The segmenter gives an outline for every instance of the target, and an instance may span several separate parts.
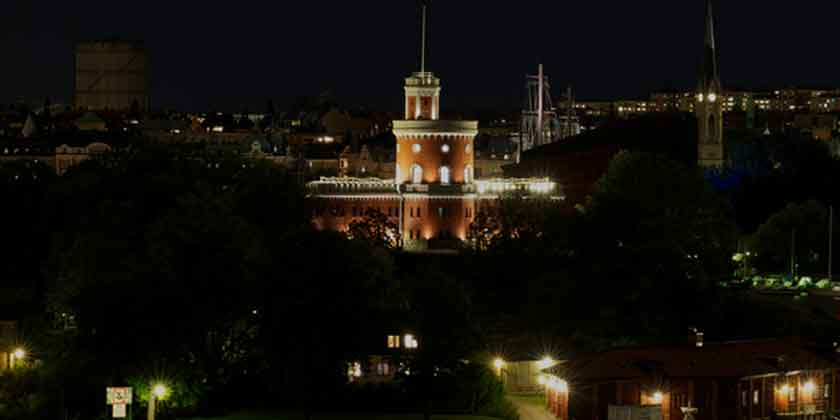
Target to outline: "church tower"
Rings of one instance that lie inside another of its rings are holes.
[[[724,166],[723,131],[723,92],[718,71],[714,27],[714,20],[712,0],[707,0],[706,33],[705,37],[704,54],[697,87],[695,107],[695,113],[698,123],[698,162],[701,167],[711,168]]]

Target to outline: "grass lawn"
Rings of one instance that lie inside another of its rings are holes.
[[[422,414],[403,415],[363,414],[313,414],[313,420],[423,420]],[[276,414],[244,413],[238,413],[227,416],[209,419],[183,419],[186,420],[303,420],[303,414]],[[431,417],[434,420],[498,420],[494,418],[474,416],[458,415],[436,415]]]

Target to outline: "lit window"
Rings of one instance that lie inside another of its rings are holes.
[[[449,167],[445,166],[444,166],[440,168],[440,182],[443,184],[449,184],[451,181],[451,175]]]
[[[415,337],[411,334],[406,334],[404,337],[404,342],[405,348],[410,349],[417,349],[418,347],[418,342]]]
[[[469,183],[473,182],[473,168],[471,165],[467,165],[464,170],[464,181],[465,183]]]
[[[711,93],[708,95],[708,99],[710,103],[715,103],[717,99],[717,95],[715,93]]]
[[[422,150],[422,148],[420,144],[413,144],[412,147],[412,151],[415,153],[420,153]]]
[[[450,152],[450,146],[447,144],[443,144],[441,148],[442,153],[444,153],[445,154]]]
[[[755,405],[759,405],[760,401],[760,394],[759,390],[754,390],[753,395],[753,404]]]
[[[393,349],[400,348],[400,341],[401,337],[399,336],[393,335],[389,335],[388,338],[388,347],[389,349]]]
[[[412,183],[417,184],[421,184],[423,180],[423,170],[421,166],[417,164],[412,165],[411,174]]]
[[[401,172],[399,165],[396,166],[395,174],[395,178],[397,183],[402,183],[402,179]]]
[[[398,142],[396,145],[396,152],[399,153],[400,151],[400,145]]]
[[[465,147],[465,149],[466,153],[470,154],[472,150],[472,146],[471,144],[467,144]]]

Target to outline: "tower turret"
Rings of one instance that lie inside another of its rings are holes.
[[[429,24],[428,13],[428,6],[425,1],[422,6],[422,15],[420,71],[413,74],[406,79],[405,88],[405,120],[438,120],[440,116],[440,98],[441,86],[440,81],[432,72],[426,71],[427,57]]]

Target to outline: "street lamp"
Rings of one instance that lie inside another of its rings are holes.
[[[554,366],[556,363],[552,357],[550,356],[546,356],[541,359],[541,360],[537,362],[537,367],[541,370],[549,368]]]
[[[150,392],[149,402],[147,416],[147,420],[155,420],[155,416],[156,406],[157,400],[163,400],[169,395],[169,390],[167,386],[163,384],[159,383],[152,386]]]
[[[18,362],[26,358],[26,351],[20,347],[13,350],[10,355],[10,368],[15,368]]]
[[[493,365],[496,371],[497,376],[504,382],[504,379],[502,375],[502,370],[505,365],[505,360],[500,357],[498,357],[493,360]]]

